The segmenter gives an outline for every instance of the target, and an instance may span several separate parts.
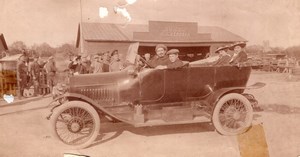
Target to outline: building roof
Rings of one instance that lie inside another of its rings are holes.
[[[153,21],[149,21],[149,25],[135,24],[129,24],[125,26],[119,24],[103,23],[82,23],[83,40],[88,41],[111,41],[134,42],[138,41],[143,42],[179,42],[226,42],[247,41],[240,36],[233,33],[222,28],[215,26],[200,26],[196,23],[182,22],[169,22]],[[183,33],[190,33],[186,36],[192,37],[185,41],[185,40],[175,34],[169,34],[169,26],[174,25],[178,25],[179,29],[175,28],[174,31],[179,31],[180,35],[186,35]],[[163,33],[171,36],[156,39],[155,35],[153,35],[153,32],[159,35]],[[76,46],[79,47],[80,31],[80,24],[78,30]],[[155,25],[157,29],[166,29],[161,32],[157,33],[154,27]],[[192,28],[185,28],[185,23],[186,26]],[[160,25],[164,25],[161,28]],[[192,31],[195,30],[195,32]]]
[[[7,62],[16,61],[23,55],[21,54],[15,54],[17,55],[6,56],[0,59],[0,62]]]
[[[0,35],[0,51],[4,50],[8,50],[8,48],[3,34],[1,32]]]

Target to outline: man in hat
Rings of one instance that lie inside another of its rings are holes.
[[[70,71],[71,69],[75,75],[79,74],[83,74],[87,73],[87,70],[86,70],[84,65],[82,65],[81,58],[81,56],[79,55],[75,57],[73,61],[71,61],[71,62],[68,67],[69,67]]]
[[[158,69],[175,69],[183,66],[184,65],[183,63],[178,57],[179,50],[177,49],[172,49],[168,51],[167,54],[169,58],[169,61],[167,65],[159,65],[155,68]]]
[[[28,80],[27,79],[28,67],[27,69],[26,62],[26,58],[27,60],[26,56],[22,55],[21,57],[20,55],[19,61],[17,66],[18,72],[17,70],[18,74],[17,75],[19,76],[19,80],[18,80],[19,82],[20,94],[22,98],[24,90],[26,88]]]
[[[84,74],[92,73],[91,66],[91,62],[90,55],[85,54],[81,57],[81,61],[82,65],[84,68],[85,69]]]
[[[53,86],[55,86],[55,77],[57,69],[56,66],[54,59],[54,57],[52,56],[48,58],[48,62],[45,65],[45,67],[47,75],[47,84],[50,89],[50,93],[52,93]]]
[[[231,60],[231,56],[227,53],[228,49],[230,46],[222,46],[224,47],[220,47],[214,52],[217,54],[219,54],[219,59],[213,64],[216,65],[222,65],[229,64],[230,60]]]
[[[144,55],[145,61],[148,61],[146,62],[150,61],[150,53],[145,53]]]
[[[93,57],[94,59],[91,65],[91,66],[93,73],[101,73],[102,71],[102,67],[103,63],[100,62],[100,56],[98,55],[96,55]]]
[[[168,64],[169,63],[169,59],[167,55],[166,57],[167,48],[166,46],[162,44],[158,44],[157,46],[156,44],[155,52],[156,50],[156,54],[149,62],[150,66],[152,66],[154,68],[158,66],[158,65],[162,65],[164,66]]]
[[[101,61],[103,65],[102,66],[102,71],[105,72],[109,72],[110,63],[109,62],[110,59],[109,55],[109,51],[105,52],[104,52],[102,56],[102,60]]]
[[[110,72],[120,71],[124,68],[122,63],[119,57],[119,55],[118,50],[114,50],[111,55],[111,60],[109,68]]]
[[[237,64],[242,63],[247,61],[247,55],[245,51],[244,50],[244,49],[246,45],[246,43],[244,42],[236,42],[238,43],[234,43],[229,49],[234,51],[234,53],[231,60],[230,61],[231,64]]]
[[[41,72],[40,66],[38,62],[39,58],[40,57],[36,56],[33,58],[33,62],[32,62],[29,67],[31,76],[33,81],[34,89],[34,96],[38,96],[36,95],[40,94],[39,89],[40,71]]]

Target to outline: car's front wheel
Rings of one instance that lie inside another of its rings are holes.
[[[224,135],[235,135],[243,133],[248,130],[251,126],[253,117],[253,110],[250,102],[243,95],[235,93],[229,93],[231,94],[227,94],[220,99],[217,103],[213,112],[213,115],[212,120],[215,127],[218,132]]]
[[[51,119],[52,128],[54,136],[65,144],[69,146],[74,149],[84,148],[90,145],[97,137],[99,133],[100,129],[100,119],[98,114],[96,110],[89,104],[85,102],[79,101],[71,101],[66,103],[55,109],[53,115]]]

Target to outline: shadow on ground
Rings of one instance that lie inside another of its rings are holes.
[[[292,107],[287,105],[277,104],[263,104],[265,105],[261,105],[261,107],[263,110],[263,112],[273,112],[281,114],[300,114],[300,107]]]
[[[122,123],[106,123],[101,125],[101,135],[100,133],[94,143],[89,147],[91,147],[107,142],[116,138],[121,135],[124,131],[128,131],[134,134],[145,136],[154,136],[171,134],[188,133],[210,132],[211,132],[215,130],[215,129],[211,123],[201,123],[189,124],[173,125],[161,126],[145,127],[141,127],[137,128],[128,124]]]

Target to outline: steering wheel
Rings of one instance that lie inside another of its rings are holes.
[[[149,67],[151,68],[155,68],[149,64],[144,58],[140,57],[140,60]]]

